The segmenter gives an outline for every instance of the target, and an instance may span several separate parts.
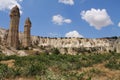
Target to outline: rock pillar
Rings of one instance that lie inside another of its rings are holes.
[[[25,47],[29,47],[31,44],[31,37],[30,39],[31,35],[31,22],[29,18],[27,18],[25,22],[24,29],[24,35],[23,46]]]
[[[7,42],[8,46],[13,48],[17,49],[19,45],[19,24],[20,14],[19,9],[16,5],[15,7],[13,7],[10,13],[10,26],[8,34]]]

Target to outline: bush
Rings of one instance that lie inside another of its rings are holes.
[[[8,77],[13,77],[13,69],[9,68],[8,67],[8,66],[4,64],[0,64],[0,78],[1,80],[7,77],[10,78]]]
[[[60,51],[56,48],[52,48],[54,49],[51,49],[51,53],[59,55],[57,54],[60,54]]]
[[[24,75],[29,76],[42,75],[46,74],[45,73],[46,66],[43,64],[32,64],[28,66],[25,68],[25,72],[23,69]]]
[[[109,60],[105,65],[105,67],[112,69],[119,70],[120,70],[120,60],[116,59],[117,58],[113,58]]]
[[[13,77],[36,77],[37,79],[41,79],[41,77],[45,80],[52,79],[59,80],[63,79],[64,80],[71,80],[69,79],[77,80],[81,80],[85,78],[83,77],[88,75],[87,74],[83,72],[82,74],[77,72],[83,67],[87,67],[91,66],[95,64],[101,63],[106,61],[107,62],[105,66],[107,67],[107,68],[120,70],[119,65],[120,67],[120,54],[113,53],[103,54],[92,54],[83,55],[85,54],[77,55],[64,55],[58,54],[59,52],[59,50],[55,48],[53,49],[52,49],[54,54],[50,55],[42,54],[36,55],[32,55],[21,57],[14,55],[10,56],[0,55],[0,61],[4,60],[8,60],[15,59],[14,68],[10,68],[6,65],[4,64],[0,64],[0,79],[6,80],[4,79],[7,78],[8,80],[10,76],[10,78]],[[93,69],[91,71],[92,75],[93,73],[99,75],[99,70]],[[90,77],[86,80],[91,80],[91,75]]]

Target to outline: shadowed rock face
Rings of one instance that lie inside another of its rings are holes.
[[[28,17],[25,22],[25,25],[29,25],[29,27],[31,27],[31,23],[32,24],[29,17]]]
[[[18,45],[19,41],[19,24],[20,14],[19,9],[16,5],[15,7],[13,7],[10,13],[10,26],[8,36],[7,43],[9,47],[13,47],[13,48],[17,49],[19,44]]]

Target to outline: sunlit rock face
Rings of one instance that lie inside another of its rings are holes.
[[[118,53],[120,53],[120,38],[116,40],[114,46],[114,50]]]
[[[31,22],[29,18],[27,18],[25,22],[24,29],[24,35],[23,46],[26,47],[30,47],[31,41],[30,37],[31,35]]]
[[[7,41],[7,45],[10,47],[17,49],[19,45],[19,24],[20,18],[20,14],[18,6],[16,6],[12,8],[10,12],[10,24],[8,36]]]
[[[33,44],[38,44],[38,46],[51,46],[61,48],[61,47],[66,48],[64,47],[68,48],[77,47],[75,48],[84,47],[108,47],[112,45],[110,44],[108,39],[88,39],[74,38],[61,38],[63,39],[59,38],[45,38],[37,37],[33,36],[32,39],[32,44],[35,45]]]
[[[101,38],[95,39],[79,38],[51,38],[45,37],[35,36],[31,36],[31,47],[35,47],[34,46],[38,49],[41,47],[45,47],[45,48],[47,51],[48,53],[50,50],[50,48],[58,48],[61,54],[69,54],[74,55],[80,53],[82,53],[86,51],[88,52],[103,53],[113,51],[117,51],[115,52],[120,53],[120,39],[118,38]],[[0,44],[3,49],[3,46],[7,46],[6,41],[8,33],[8,30],[6,30],[2,28],[0,28]],[[20,32],[19,35],[19,45],[22,45],[22,43],[24,40],[24,33]],[[44,52],[46,51],[41,49],[38,51],[42,52],[43,50]]]
[[[32,45],[43,46],[48,47],[46,46],[50,46],[60,49],[60,51],[64,51],[61,53],[65,53],[65,50],[60,48],[68,48],[68,53],[78,53],[74,51],[76,50],[71,50],[74,48],[80,49],[82,48],[86,48],[88,50],[92,51],[94,49],[98,52],[106,52],[115,51],[116,48],[118,53],[119,52],[120,52],[117,48],[119,47],[115,47],[115,49],[114,50],[114,45],[117,39],[118,38],[103,38],[93,39],[79,38],[47,38],[47,37],[45,38],[37,36],[33,36],[31,37],[32,41]],[[118,45],[120,45],[119,43]],[[77,51],[79,51],[78,49]]]
[[[0,41],[2,45],[2,42],[5,42],[7,38],[7,35],[8,31],[6,29],[2,28],[0,28]]]

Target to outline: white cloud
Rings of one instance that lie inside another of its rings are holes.
[[[49,36],[52,37],[59,37],[60,35],[56,33],[49,33]]]
[[[83,36],[76,31],[76,30],[72,31],[71,31],[65,34],[65,37],[76,37],[83,38]]]
[[[57,2],[62,3],[69,5],[74,5],[74,0],[60,0]]]
[[[18,4],[24,0],[0,0],[0,11],[8,10],[12,9],[16,4],[21,10],[21,6],[22,5]],[[22,13],[22,11],[20,10],[21,15]]]
[[[120,21],[118,24],[118,27],[120,27]]]
[[[59,15],[54,15],[52,18],[52,22],[56,24],[61,25],[64,23],[68,23],[68,24],[72,22],[72,20],[71,19],[67,19],[58,14]]]
[[[113,23],[110,18],[110,17],[107,12],[106,9],[101,9],[103,10],[97,9],[92,8],[91,10],[83,11],[81,13],[82,19],[89,23],[90,25],[91,26],[92,26],[99,30],[102,28],[107,26],[113,24]]]
[[[64,22],[67,23],[71,23],[73,21],[70,19],[64,19]]]

